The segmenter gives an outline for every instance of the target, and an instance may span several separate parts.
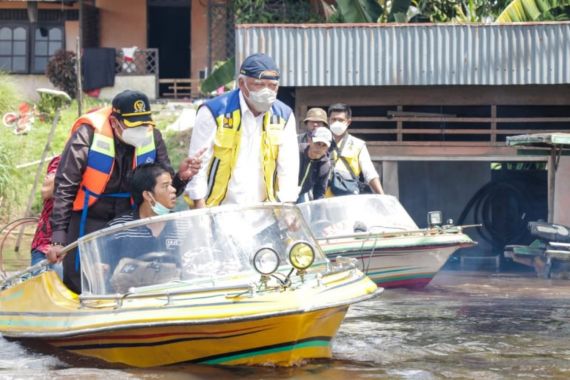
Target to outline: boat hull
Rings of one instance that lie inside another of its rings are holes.
[[[185,363],[232,365],[266,365],[289,366],[298,364],[310,358],[331,358],[331,342],[341,323],[350,304],[370,298],[381,292],[372,281],[355,268],[321,278],[321,283],[305,288],[301,291],[289,289],[252,293],[241,290],[219,289],[172,296],[164,294],[156,297],[95,300],[81,303],[77,295],[67,290],[56,275],[49,271],[3,291],[0,301],[0,330],[5,337],[30,343],[39,341],[76,354],[137,367],[149,367]]]
[[[364,242],[360,239],[354,238],[328,242],[324,241],[320,243],[328,258],[334,261],[339,256],[354,258],[358,268],[366,274],[379,286],[385,288],[400,288],[421,289],[428,285],[445,264],[450,256],[459,248],[472,246],[473,242],[469,239],[437,236],[426,238],[416,239],[404,238],[385,238],[374,241],[370,239]]]
[[[92,334],[64,339],[48,340],[51,345],[80,355],[98,358],[108,362],[116,362],[138,367],[150,367],[163,365],[189,363],[227,365],[262,365],[266,364],[284,366],[299,364],[308,359],[331,357],[331,341],[338,329],[348,308],[344,306],[310,312],[231,323],[212,323],[158,327],[143,327],[125,330]]]

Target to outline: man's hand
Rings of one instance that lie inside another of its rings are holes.
[[[61,254],[63,250],[64,247],[61,245],[50,245],[50,246],[47,253],[46,252],[46,257],[49,263],[53,264],[58,263],[62,261],[62,257]]]
[[[194,156],[185,158],[180,164],[178,174],[179,178],[184,181],[188,181],[192,179],[192,177],[198,173],[201,167],[202,161],[202,156],[206,150],[206,148],[202,148],[201,150],[197,152]]]

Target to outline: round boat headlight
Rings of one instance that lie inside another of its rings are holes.
[[[291,263],[296,269],[301,270],[306,269],[312,265],[315,259],[315,252],[313,247],[309,243],[305,242],[298,242],[293,244],[289,252],[289,259]]]
[[[263,275],[270,275],[276,271],[280,264],[280,259],[278,253],[274,249],[267,247],[263,247],[256,252],[253,258],[253,266],[257,272]]]

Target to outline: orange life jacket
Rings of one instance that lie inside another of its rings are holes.
[[[87,201],[88,208],[93,205],[104,191],[111,176],[114,167],[115,157],[115,144],[113,131],[109,121],[109,117],[112,111],[112,107],[105,107],[98,110],[83,115],[75,121],[71,131],[72,135],[82,125],[86,124],[92,127],[95,131],[92,143],[91,143],[87,160],[87,164],[80,186],[73,204],[73,210],[78,211],[84,208],[86,195],[89,194]],[[154,162],[156,159],[156,151],[154,139],[154,134],[150,130],[149,137],[143,146],[135,148],[135,154],[133,158],[133,168],[143,163]]]

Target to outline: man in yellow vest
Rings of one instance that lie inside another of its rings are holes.
[[[129,189],[129,179],[135,167],[142,164],[156,162],[171,167],[165,144],[159,130],[154,128],[149,101],[146,95],[137,91],[126,90],[117,95],[112,102],[112,106],[99,109],[81,116],[73,125],[71,135],[63,151],[60,164],[55,177],[54,205],[51,217],[52,234],[51,245],[46,256],[50,262],[57,262],[63,246],[70,244],[79,237],[103,228],[112,219],[133,209]],[[177,190],[177,194],[181,193],[189,181],[198,171],[201,165],[200,152],[195,157],[184,159],[173,179],[173,185]],[[63,261],[64,273],[64,283],[72,290],[81,293],[81,279],[78,253],[71,252],[66,255]]]
[[[326,196],[343,195],[349,195],[340,190],[336,190],[333,182],[335,174],[343,177],[347,179],[352,179],[359,181],[363,178],[365,184],[368,184],[373,192],[377,194],[384,194],[379,178],[379,176],[372,162],[364,140],[359,139],[349,134],[347,130],[351,122],[352,111],[349,105],[338,103],[330,106],[328,110],[330,129],[334,137],[335,145],[331,150],[331,163],[333,167],[331,178]],[[355,190],[352,194],[358,194],[359,190]]]
[[[203,160],[205,164],[187,188],[187,193],[196,208],[226,204],[248,204],[267,201],[296,202],[298,191],[297,181],[299,166],[299,156],[297,143],[295,118],[292,109],[276,98],[279,84],[279,70],[272,58],[264,54],[257,53],[248,57],[243,61],[237,81],[239,88],[217,97],[205,103],[198,111],[192,135],[189,153],[192,155],[204,148]]]

